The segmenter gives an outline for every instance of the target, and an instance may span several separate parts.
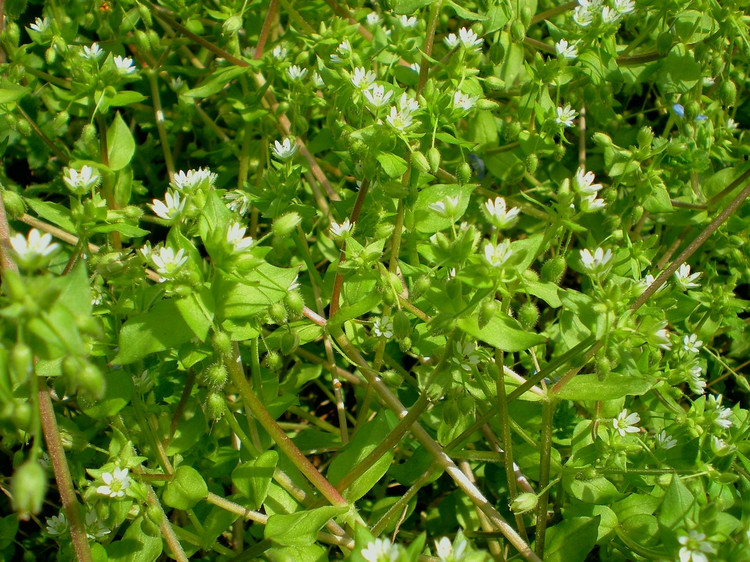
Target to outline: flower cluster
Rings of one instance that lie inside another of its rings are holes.
[[[595,182],[595,175],[590,171],[586,171],[581,167],[579,167],[573,179],[573,187],[580,197],[580,202],[581,210],[586,213],[600,210],[605,208],[606,204],[604,200],[598,197],[598,193],[602,188],[602,184]]]

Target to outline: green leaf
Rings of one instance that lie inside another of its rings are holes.
[[[480,145],[496,146],[499,141],[498,129],[494,114],[490,111],[485,110],[481,111],[477,111],[472,117],[469,122],[468,136],[471,140]]]
[[[600,521],[597,530],[596,543],[601,544],[613,534],[618,525],[618,518],[612,509],[606,505],[584,504],[574,503],[565,510],[565,519],[581,517],[589,518],[600,517]]]
[[[405,173],[408,167],[406,161],[402,158],[393,154],[384,152],[377,155],[377,159],[386,174],[392,178],[399,178]]]
[[[420,9],[432,4],[437,0],[391,0],[390,5],[395,14],[400,15],[410,15]]]
[[[642,395],[649,391],[655,383],[655,379],[647,378],[639,378],[632,376],[624,376],[613,374],[601,379],[595,374],[575,375],[556,395],[560,398],[570,400],[609,400],[619,398],[628,395]]]
[[[395,415],[388,411],[379,414],[372,420],[364,425],[355,435],[352,441],[344,447],[330,465],[327,475],[330,482],[335,485],[340,481],[374,449],[380,444],[384,437],[396,426],[397,422]],[[343,492],[343,496],[349,501],[355,501],[367,493],[382,477],[387,472],[393,458],[393,450],[389,450],[373,464]]]
[[[110,126],[107,132],[107,141],[109,168],[114,171],[120,170],[129,164],[135,152],[135,141],[127,125],[117,111],[114,121]]]
[[[216,301],[216,314],[221,318],[246,318],[253,317],[267,309],[272,304],[280,301],[286,296],[289,287],[297,276],[297,268],[286,269],[263,263],[246,275],[242,283],[227,276],[220,276],[213,282],[213,288]]]
[[[551,282],[527,282],[525,284],[525,289],[531,294],[545,301],[550,307],[555,308],[561,307],[562,303],[558,295],[558,286]]]
[[[184,510],[192,508],[197,503],[208,495],[208,489],[206,484],[199,472],[190,466],[182,465],[176,469],[172,480],[167,483],[163,495],[163,502],[173,508]]]
[[[512,352],[525,350],[545,342],[546,338],[541,335],[523,330],[518,322],[506,314],[498,311],[488,324],[481,328],[478,325],[478,317],[474,315],[458,319],[457,326],[466,333],[503,351]]]
[[[232,482],[239,492],[249,499],[253,509],[258,509],[262,505],[266,498],[273,475],[279,459],[277,451],[266,451],[255,460],[244,463],[233,470],[231,476]]]
[[[106,382],[105,393],[103,398],[90,405],[84,402],[80,404],[84,413],[88,416],[94,419],[103,419],[117,414],[121,410],[130,402],[132,394],[133,386],[131,377],[120,371],[113,371],[105,375]]]
[[[619,496],[619,492],[613,483],[602,476],[598,476],[591,479],[578,479],[572,474],[564,476],[563,484],[567,492],[572,496],[582,502],[590,504],[606,504],[611,502]]]
[[[565,520],[547,530],[545,545],[544,562],[583,562],[595,545],[600,516],[590,518],[586,517],[577,517]]]
[[[32,198],[25,198],[25,200],[33,211],[42,218],[58,226],[67,232],[72,233],[76,232],[75,225],[71,217],[70,211],[62,205],[55,203]]]
[[[413,211],[416,229],[423,233],[431,234],[448,228],[453,224],[452,220],[438,215],[430,206],[449,197],[454,197],[458,196],[459,200],[456,211],[459,218],[464,214],[469,204],[472,192],[477,186],[473,184],[460,185],[456,184],[436,184],[424,188],[419,194]]]
[[[213,294],[209,288],[204,287],[198,292],[193,292],[184,298],[176,299],[176,306],[185,322],[191,329],[197,338],[201,341],[205,341],[214,318],[214,305]]]
[[[135,316],[126,321],[120,332],[119,339],[119,352],[111,362],[116,365],[122,365],[134,362],[150,354],[177,347],[191,339],[194,335],[193,331],[183,318],[174,299],[159,301],[149,312]]]
[[[690,520],[695,521],[699,508],[696,500],[694,496],[677,475],[673,475],[669,486],[667,490],[657,518],[660,525],[673,531],[685,525],[685,521]]]
[[[139,516],[129,526],[122,539],[111,543],[106,548],[109,562],[153,562],[161,555],[163,547],[161,534],[156,526]]]
[[[106,99],[107,104],[111,107],[120,107],[129,105],[135,103],[139,103],[147,99],[143,94],[135,91],[121,91]]]
[[[485,21],[489,18],[487,16],[478,14],[467,9],[458,4],[452,0],[448,0],[448,4],[455,12],[458,17],[465,20],[474,21]],[[530,13],[534,13],[534,11],[530,11]]]
[[[311,545],[316,541],[318,532],[331,518],[344,513],[348,510],[347,506],[327,506],[291,514],[276,514],[270,516],[264,531],[264,538],[269,539],[280,545],[302,547]]]
[[[0,88],[0,104],[4,104],[17,101],[27,94],[30,90],[29,88],[21,86],[17,86],[5,83],[3,88]]]
[[[235,78],[250,71],[247,67],[235,66],[230,66],[216,71],[211,77],[203,81],[199,87],[191,89],[181,94],[186,98],[205,98],[217,93],[222,90]]]
[[[14,542],[19,526],[19,518],[14,514],[1,518],[0,521],[0,550],[5,550]]]

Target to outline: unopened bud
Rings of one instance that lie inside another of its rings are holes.
[[[429,162],[426,157],[422,152],[418,151],[411,152],[411,161],[413,166],[419,171],[423,173],[430,173],[430,166]]]
[[[495,299],[491,298],[483,302],[480,307],[478,317],[478,324],[480,329],[483,328],[492,320],[499,309],[499,305]]]
[[[525,492],[518,495],[511,503],[510,508],[513,513],[518,514],[522,514],[532,510],[538,505],[538,498],[534,493]]]
[[[295,212],[291,212],[279,217],[274,220],[272,228],[274,236],[283,237],[290,235],[301,222],[301,218],[299,214]]]
[[[33,460],[28,460],[16,469],[11,481],[10,490],[14,509],[17,513],[20,520],[25,521],[29,520],[30,516],[38,514],[41,510],[46,493],[47,485],[47,477],[44,470],[40,464]]]

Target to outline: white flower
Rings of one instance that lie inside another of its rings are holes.
[[[251,247],[254,241],[252,237],[244,237],[247,228],[236,222],[230,224],[227,233],[227,241],[232,247],[234,252],[240,252]]]
[[[566,127],[573,127],[573,121],[576,117],[578,115],[576,111],[572,109],[568,103],[564,108],[560,107],[556,108],[557,116],[555,120],[557,123]]]
[[[315,87],[319,89],[323,88],[325,86],[325,82],[324,81],[318,72],[314,72],[313,76],[312,77],[312,82]]]
[[[331,61],[335,63],[340,63],[347,59],[351,56],[351,46],[348,40],[342,41],[337,48],[337,51],[331,55]]]
[[[513,224],[519,216],[520,210],[516,207],[508,209],[505,200],[501,197],[497,197],[493,200],[491,199],[484,202],[484,208],[488,219],[496,229],[502,229],[507,228]]]
[[[345,238],[349,236],[352,232],[354,228],[354,223],[353,225],[347,217],[342,223],[331,222],[330,231],[333,236],[340,238]]]
[[[462,45],[468,50],[476,49],[480,49],[483,43],[483,39],[478,37],[478,35],[472,30],[465,28],[461,28],[459,31],[459,39]]]
[[[156,271],[159,275],[162,282],[173,278],[178,270],[187,262],[188,258],[185,254],[184,250],[180,249],[175,253],[173,249],[168,247],[162,247],[159,252],[151,252],[150,258],[156,268]]]
[[[480,362],[481,356],[476,350],[476,345],[472,342],[455,342],[455,354],[452,358],[452,362],[463,370],[467,372],[471,371],[473,366],[477,365]]]
[[[66,168],[63,178],[64,182],[73,193],[78,195],[82,195],[90,191],[100,182],[101,176],[91,166],[85,165],[79,171],[72,168]]]
[[[52,243],[52,236],[48,233],[41,234],[39,230],[32,228],[26,237],[19,233],[15,234],[10,240],[11,247],[20,265],[32,269],[43,265],[47,258],[57,251],[60,247],[58,243]]]
[[[603,23],[608,24],[617,22],[621,16],[618,12],[607,6],[602,9],[602,19]]]
[[[643,277],[639,282],[639,284],[643,290],[646,290],[650,285],[654,283],[655,278],[652,274],[648,274]],[[655,292],[658,293],[664,290],[668,286],[668,282],[664,282]]]
[[[271,150],[279,160],[288,160],[294,156],[299,148],[294,138],[288,137],[281,142],[275,140]]]
[[[457,37],[455,33],[451,33],[444,38],[444,42],[448,48],[452,50],[458,46],[460,42],[459,38]]]
[[[99,43],[94,43],[90,46],[84,46],[82,54],[83,57],[89,60],[96,60],[101,57],[104,53],[98,44]]]
[[[600,247],[595,249],[593,255],[589,249],[584,249],[579,251],[580,258],[584,268],[593,274],[601,274],[607,270],[613,257],[613,252],[609,249],[605,250]]]
[[[726,441],[715,435],[712,435],[711,440],[711,447],[715,454],[722,454],[727,452],[734,447],[729,445]]]
[[[154,199],[152,204],[150,205],[156,215],[165,220],[172,221],[176,219],[184,209],[186,200],[181,200],[179,191],[174,191],[168,191],[165,195],[165,203],[157,199]]]
[[[409,67],[412,70],[417,73],[419,73],[421,69],[420,64],[416,62],[413,63],[409,65]]]
[[[695,353],[699,353],[701,345],[704,343],[700,340],[698,340],[698,336],[695,334],[692,334],[684,336],[683,341],[683,348],[686,352]]]
[[[401,112],[410,114],[418,111],[420,107],[419,103],[416,99],[409,97],[406,93],[402,93],[398,101],[398,107]]]
[[[97,513],[94,509],[86,513],[85,520],[86,531],[88,539],[95,540],[101,538],[111,533],[111,530],[104,525],[99,518]]]
[[[113,473],[107,472],[102,474],[101,477],[104,485],[97,487],[96,492],[103,495],[109,496],[110,498],[123,497],[130,484],[130,478],[128,474],[129,469],[122,469],[118,467],[115,468]]]
[[[384,338],[389,339],[393,337],[393,323],[389,316],[385,315],[380,318],[376,319],[373,324],[372,331],[375,336],[379,338]]]
[[[613,427],[623,437],[629,433],[636,433],[640,431],[637,425],[640,421],[640,416],[635,412],[628,414],[627,409],[623,409],[617,417],[613,419]]]
[[[736,121],[732,118],[729,118],[726,123],[726,126],[728,130],[732,130],[733,131],[738,129],[738,125]]]
[[[46,519],[46,529],[47,533],[53,536],[63,535],[68,529],[68,525],[66,517],[64,512],[60,512],[59,514]]]
[[[207,189],[211,187],[215,181],[217,176],[207,168],[202,168],[197,170],[193,169],[186,171],[178,171],[173,177],[170,183],[172,187],[181,191],[190,192],[199,189]]]
[[[691,273],[691,268],[689,264],[683,263],[675,273],[675,276],[678,284],[681,288],[686,289],[699,287],[699,284],[695,282],[701,277],[701,272]]]
[[[397,21],[402,28],[407,29],[413,28],[417,25],[418,21],[416,17],[409,17],[405,15],[401,15],[397,20]]]
[[[673,448],[677,445],[677,440],[668,435],[664,429],[656,437],[656,445],[660,448],[666,450]]]
[[[272,51],[272,56],[277,60],[282,60],[286,58],[288,51],[284,46],[279,44],[280,45],[276,45]]]
[[[633,12],[635,9],[635,4],[634,0],[614,0],[614,9],[620,14],[625,14]]]
[[[594,183],[595,179],[594,173],[590,171],[586,172],[582,167],[579,167],[575,175],[573,182],[574,189],[583,195],[596,195],[602,188],[602,184]]]
[[[399,556],[399,549],[397,545],[391,544],[391,540],[378,538],[367,544],[365,548],[362,549],[361,554],[363,558],[369,562],[395,562]]]
[[[454,92],[452,103],[454,107],[461,110],[467,111],[471,110],[474,106],[478,98],[474,96],[471,96],[460,91]]]
[[[567,40],[561,39],[555,44],[555,48],[557,55],[567,59],[574,59],[578,56],[577,47],[575,44],[569,44]]]
[[[691,529],[688,535],[683,535],[678,538],[679,543],[684,546],[680,547],[679,558],[680,562],[709,562],[709,558],[705,555],[715,553],[715,549],[709,542],[705,541],[706,535]]]
[[[307,69],[303,69],[296,65],[291,65],[287,70],[287,74],[290,80],[295,81],[301,80],[307,73]]]
[[[113,57],[113,61],[118,72],[119,73],[125,75],[134,73],[137,70],[131,57],[122,57],[118,55]]]
[[[715,85],[715,79],[712,77],[707,76],[702,78],[702,83],[705,88],[709,88]]]
[[[705,393],[706,381],[702,377],[702,368],[698,365],[693,365],[690,369],[689,373],[689,377],[688,384],[691,390],[694,394],[701,395]]]
[[[368,88],[377,78],[375,73],[371,71],[367,71],[362,67],[358,67],[354,69],[353,74],[351,78],[351,83],[357,88],[363,90]]]
[[[669,332],[666,327],[666,321],[661,321],[655,325],[653,330],[648,339],[652,343],[656,345],[663,350],[667,350],[671,349],[671,342]]]
[[[502,267],[507,260],[512,256],[512,250],[510,247],[510,241],[507,239],[501,243],[496,245],[489,243],[484,247],[484,258],[492,267]]]
[[[383,85],[371,85],[364,91],[364,95],[367,101],[374,107],[382,107],[390,100],[393,95],[393,91],[390,90],[386,91]]]
[[[725,408],[721,405],[723,397],[722,395],[715,396],[711,395],[709,398],[709,406],[714,408],[714,421],[720,428],[727,429],[731,427],[733,423],[730,418],[732,413],[731,409]]]
[[[242,216],[246,214],[250,208],[251,204],[250,200],[245,192],[240,190],[233,190],[225,193],[223,199],[227,202],[227,206],[231,211],[236,212]]]
[[[29,28],[39,33],[45,33],[49,28],[50,23],[48,18],[46,17],[43,18],[37,17],[33,23],[29,25]]]
[[[455,196],[448,196],[443,200],[430,204],[428,208],[434,211],[443,218],[452,218],[456,213],[461,198],[457,195]]]
[[[184,84],[184,81],[179,77],[175,77],[170,80],[170,87],[173,91],[177,92],[181,89]]]
[[[381,19],[379,15],[375,12],[370,12],[366,17],[366,23],[371,26],[374,26],[380,23]]]
[[[575,23],[582,27],[586,27],[592,23],[594,18],[594,14],[587,7],[579,6],[575,8],[573,15],[573,19]]]
[[[441,562],[457,562],[463,559],[466,548],[468,543],[461,533],[455,538],[455,545],[446,537],[441,537],[439,540],[435,541],[435,554]]]
[[[602,209],[606,207],[606,202],[604,199],[598,198],[596,194],[592,194],[587,196],[582,196],[580,205],[582,212],[587,213],[594,212]]]
[[[389,114],[386,118],[387,123],[398,130],[402,131],[412,125],[413,121],[410,113],[400,111],[395,107],[391,107]]]

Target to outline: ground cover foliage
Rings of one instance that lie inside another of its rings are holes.
[[[0,86],[1,271],[0,420],[3,460],[0,541],[2,559],[113,560],[503,560],[745,560],[750,558],[750,473],[747,406],[748,206],[747,2],[704,0],[381,0],[257,0],[206,2],[113,0],[5,1]]]

